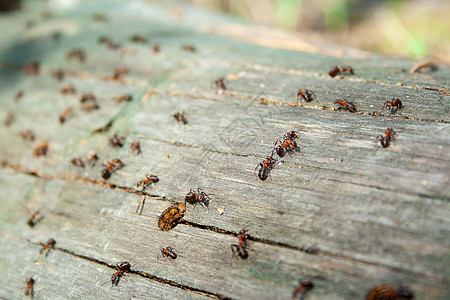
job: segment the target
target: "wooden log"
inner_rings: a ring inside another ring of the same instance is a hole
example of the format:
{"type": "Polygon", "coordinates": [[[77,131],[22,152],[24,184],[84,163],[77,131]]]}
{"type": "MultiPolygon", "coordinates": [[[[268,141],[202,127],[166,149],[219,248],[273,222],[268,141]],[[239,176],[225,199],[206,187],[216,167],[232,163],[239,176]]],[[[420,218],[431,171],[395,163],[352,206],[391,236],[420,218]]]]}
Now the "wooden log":
{"type": "Polygon", "coordinates": [[[303,296],[307,299],[362,299],[373,286],[383,284],[410,286],[418,299],[450,298],[449,281],[449,126],[449,67],[445,66],[410,74],[411,61],[310,41],[302,37],[273,31],[174,2],[158,4],[136,1],[126,4],[99,1],[52,12],[51,18],[40,16],[49,7],[39,1],[25,1],[22,11],[0,18],[0,27],[9,29],[0,38],[0,115],[11,119],[0,126],[1,137],[0,200],[1,207],[0,268],[7,270],[0,286],[0,298],[17,298],[24,294],[27,277],[35,278],[34,297],[39,298],[71,297],[76,298],[179,298],[288,299],[303,280],[312,280],[315,288],[303,296]],[[157,224],[163,210],[183,200],[190,190],[200,188],[211,198],[208,207],[188,205],[184,219],[171,231],[162,231],[157,224]],[[260,181],[256,167],[273,152],[275,141],[291,130],[297,131],[299,150],[279,158],[266,181],[260,181]],[[233,256],[231,245],[239,243],[238,234],[247,228],[248,260],[233,256]],[[131,265],[116,287],[110,285],[111,277],[117,270],[116,264],[127,260],[131,265]],[[298,89],[313,89],[319,101],[304,103],[296,102],[298,89]],[[124,165],[104,180],[102,163],[120,159],[124,165]],[[397,134],[388,148],[383,148],[376,137],[392,127],[397,134]],[[335,65],[351,65],[356,73],[330,77],[327,72],[335,65]],[[356,113],[335,110],[336,99],[354,102],[356,113]],[[94,94],[98,108],[87,111],[80,99],[85,94],[94,94]],[[149,174],[155,174],[160,180],[144,190],[135,185],[149,174]],[[383,102],[400,97],[405,108],[383,111],[383,102]],[[40,61],[40,73],[35,75],[24,74],[23,67],[32,60],[40,61]],[[104,34],[121,47],[113,51],[97,41],[104,34]],[[66,58],[73,49],[85,50],[85,62],[66,58]],[[55,247],[46,255],[38,253],[50,237],[56,240],[55,247]],[[171,246],[178,256],[175,260],[162,256],[161,248],[171,246]],[[45,142],[49,143],[46,156],[35,156],[35,149],[45,142]],[[113,147],[109,140],[115,135],[124,137],[123,147],[113,147]],[[62,94],[61,89],[68,84],[75,88],[75,94],[62,94]],[[26,222],[36,210],[40,212],[32,228],[26,222]],[[213,82],[223,76],[226,89],[221,91],[213,82]],[[135,33],[147,38],[143,44],[131,41],[135,33]],[[174,120],[175,113],[184,113],[187,124],[174,120]],[[123,66],[129,73],[114,77],[114,71],[123,66]],[[130,149],[132,142],[140,142],[141,154],[130,149]],[[64,79],[60,81],[53,76],[59,70],[64,70],[64,79]],[[116,101],[115,97],[131,95],[132,101],[116,101]],[[26,129],[33,132],[35,140],[24,139],[26,129]],[[76,157],[84,162],[84,168],[71,162],[76,157]],[[70,111],[61,124],[61,114],[70,107],[70,111]],[[94,153],[100,158],[95,163],[88,160],[94,153]],[[159,53],[151,50],[155,42],[160,45],[159,53]],[[101,11],[106,21],[93,16],[101,11]]]}

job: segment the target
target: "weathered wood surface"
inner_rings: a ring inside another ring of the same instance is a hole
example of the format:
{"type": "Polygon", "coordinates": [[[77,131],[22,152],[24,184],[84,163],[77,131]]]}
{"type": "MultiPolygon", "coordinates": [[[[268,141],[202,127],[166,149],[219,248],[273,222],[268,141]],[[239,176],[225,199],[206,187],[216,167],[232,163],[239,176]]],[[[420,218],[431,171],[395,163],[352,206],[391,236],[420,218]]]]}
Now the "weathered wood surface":
{"type": "Polygon", "coordinates": [[[0,38],[0,116],[15,115],[9,126],[1,124],[0,218],[0,267],[4,272],[0,282],[0,298],[23,298],[26,277],[36,278],[35,298],[196,298],[289,299],[297,283],[310,278],[316,285],[306,299],[363,299],[368,290],[376,284],[405,284],[415,291],[417,299],[448,299],[450,272],[449,95],[450,69],[444,65],[434,72],[407,73],[413,62],[322,44],[237,22],[226,17],[167,1],[160,5],[143,1],[115,2],[92,1],[66,10],[55,10],[50,18],[40,16],[47,4],[28,0],[21,12],[0,16],[0,28],[8,28],[0,38]],[[208,209],[188,206],[184,222],[166,233],[157,226],[158,215],[174,202],[182,201],[190,188],[202,187],[212,198],[208,209]],[[291,129],[299,132],[301,152],[286,156],[264,183],[255,175],[255,168],[271,151],[275,140],[291,129]],[[243,227],[249,230],[251,247],[247,261],[233,258],[229,245],[237,242],[237,234],[243,227]],[[100,176],[102,161],[120,158],[126,164],[105,183],[100,176]],[[313,89],[321,102],[300,106],[291,105],[299,88],[313,89]],[[406,107],[395,114],[369,115],[393,97],[400,97],[406,107]],[[115,263],[128,260],[135,272],[125,274],[117,288],[110,285],[115,263]],[[79,100],[83,93],[95,93],[100,110],[82,112],[79,100]],[[397,141],[384,150],[374,139],[390,127],[397,131],[397,141]],[[94,167],[78,168],[69,163],[73,157],[86,158],[95,151],[101,159],[94,167]],[[331,78],[326,73],[335,64],[354,66],[356,75],[331,78]],[[119,54],[97,43],[97,38],[106,34],[129,51],[119,54]],[[134,185],[148,173],[156,174],[161,180],[142,194],[134,185]],[[353,101],[359,113],[332,110],[337,97],[353,101]],[[28,76],[20,69],[32,59],[41,62],[41,75],[28,76]],[[65,54],[72,49],[85,49],[87,62],[68,61],[65,54]],[[158,257],[160,247],[173,246],[179,257],[173,262],[158,257]],[[127,135],[124,147],[116,150],[107,144],[114,133],[127,135]],[[50,147],[47,157],[33,157],[34,148],[47,139],[50,147]],[[58,242],[46,258],[38,252],[50,236],[58,242]],[[108,80],[116,68],[126,66],[131,71],[120,80],[108,80]],[[26,226],[27,219],[38,209],[44,218],[33,228],[26,226]],[[17,135],[24,129],[32,129],[37,137],[30,143],[17,135]],[[225,76],[227,89],[222,95],[214,85],[214,79],[225,76]],[[141,141],[142,155],[133,155],[129,148],[130,142],[141,141]],[[171,115],[184,110],[189,124],[177,123],[171,115]],[[70,83],[78,89],[75,95],[62,95],[60,89],[70,83]],[[70,106],[75,112],[63,125],[57,119],[70,106]],[[53,79],[52,72],[62,68],[68,72],[62,82],[53,79]],[[133,101],[119,104],[111,98],[132,93],[133,101]],[[145,44],[131,43],[130,36],[140,34],[148,38],[145,44]],[[148,195],[141,215],[135,213],[143,194],[148,195]],[[109,17],[106,22],[93,21],[92,16],[100,12],[109,17]],[[161,44],[161,51],[155,55],[149,47],[154,43],[161,44]],[[55,42],[50,35],[56,30],[62,31],[61,39],[55,42]],[[181,51],[181,45],[194,45],[196,52],[181,51]],[[106,132],[96,134],[95,130],[113,124],[106,132]],[[21,89],[25,95],[16,102],[14,96],[21,89]],[[36,25],[26,28],[30,19],[36,25]]]}

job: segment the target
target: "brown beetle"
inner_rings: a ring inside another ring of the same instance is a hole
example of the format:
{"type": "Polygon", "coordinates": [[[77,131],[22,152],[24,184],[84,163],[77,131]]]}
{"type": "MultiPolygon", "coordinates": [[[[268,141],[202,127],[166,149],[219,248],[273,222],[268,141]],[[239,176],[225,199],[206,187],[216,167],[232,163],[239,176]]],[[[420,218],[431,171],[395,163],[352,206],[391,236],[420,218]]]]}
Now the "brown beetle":
{"type": "Polygon", "coordinates": [[[159,218],[158,223],[158,224],[161,229],[161,230],[166,231],[170,230],[177,226],[184,216],[186,211],[186,206],[182,203],[178,203],[177,206],[172,206],[168,208],[164,211],[163,212],[159,218]]]}

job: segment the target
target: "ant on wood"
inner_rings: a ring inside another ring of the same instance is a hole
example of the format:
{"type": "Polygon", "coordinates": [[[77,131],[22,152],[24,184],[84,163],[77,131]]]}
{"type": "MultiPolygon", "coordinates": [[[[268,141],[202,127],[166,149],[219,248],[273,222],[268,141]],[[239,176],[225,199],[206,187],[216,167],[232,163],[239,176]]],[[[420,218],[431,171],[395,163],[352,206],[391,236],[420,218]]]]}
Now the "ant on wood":
{"type": "Polygon", "coordinates": [[[314,286],[312,282],[308,280],[304,281],[296,287],[293,293],[292,298],[292,299],[296,299],[298,295],[300,295],[300,299],[302,300],[307,292],[308,292],[315,287],[314,286]]]}
{"type": "Polygon", "coordinates": [[[145,174],[146,178],[138,182],[136,185],[138,187],[142,186],[142,191],[143,191],[147,188],[152,184],[158,183],[159,179],[156,175],[151,174],[153,175],[145,174]]]}
{"type": "Polygon", "coordinates": [[[260,168],[258,172],[258,177],[263,181],[267,179],[269,175],[270,172],[276,164],[277,162],[278,161],[273,158],[273,150],[271,156],[269,156],[261,163],[259,163],[255,169],[255,170],[259,168],[260,168]]]}
{"type": "Polygon", "coordinates": [[[248,258],[248,254],[247,247],[248,249],[247,240],[248,236],[247,234],[248,230],[247,229],[243,229],[238,235],[239,244],[233,244],[232,243],[231,248],[233,255],[233,256],[237,256],[241,258],[242,259],[246,259],[248,258]]]}
{"type": "Polygon", "coordinates": [[[121,96],[114,97],[113,100],[117,102],[130,101],[132,100],[132,96],[130,95],[119,95],[121,96]]]}
{"type": "Polygon", "coordinates": [[[201,206],[205,206],[208,207],[210,199],[210,198],[201,188],[197,188],[197,192],[195,192],[192,188],[190,191],[185,197],[185,203],[188,203],[195,206],[195,205],[200,204],[201,206]]]}
{"type": "Polygon", "coordinates": [[[392,287],[388,285],[381,285],[375,287],[369,291],[366,297],[366,300],[382,300],[386,299],[387,300],[392,299],[390,300],[399,299],[413,299],[414,297],[414,293],[407,287],[400,287],[397,289],[392,287]]]}
{"type": "Polygon", "coordinates": [[[392,98],[392,101],[384,101],[383,104],[384,102],[383,106],[382,111],[387,107],[391,112],[392,114],[394,111],[394,107],[396,107],[395,111],[399,110],[397,109],[401,109],[404,107],[401,100],[398,98],[392,98]]]}
{"type": "Polygon", "coordinates": [[[102,170],[101,174],[102,178],[106,180],[111,177],[112,174],[124,166],[123,162],[119,159],[115,159],[108,163],[106,162],[102,164],[106,167],[102,170]]]}
{"type": "Polygon", "coordinates": [[[346,101],[342,100],[338,99],[340,100],[337,100],[333,103],[337,104],[335,108],[335,110],[348,110],[351,112],[355,112],[356,110],[356,109],[355,105],[351,102],[346,101]]]}
{"type": "Polygon", "coordinates": [[[177,255],[173,250],[171,246],[165,248],[163,248],[160,250],[162,254],[163,257],[168,257],[172,259],[176,259],[177,257],[177,255]]]}
{"type": "Polygon", "coordinates": [[[112,286],[116,285],[117,287],[121,278],[125,272],[130,272],[131,270],[131,266],[129,262],[118,262],[120,263],[116,264],[116,268],[118,271],[111,276],[111,280],[112,286]]]}
{"type": "Polygon", "coordinates": [[[34,227],[42,218],[43,217],[39,217],[37,216],[41,213],[38,211],[37,211],[32,214],[27,222],[27,225],[31,227],[34,227]]]}
{"type": "Polygon", "coordinates": [[[185,117],[184,114],[184,112],[180,112],[182,113],[175,113],[173,116],[177,121],[183,123],[184,125],[188,124],[188,122],[185,117]]]}
{"type": "Polygon", "coordinates": [[[45,256],[47,256],[51,249],[54,249],[54,244],[55,246],[56,242],[53,238],[50,238],[47,242],[42,248],[40,251],[40,254],[44,254],[42,253],[46,252],[45,256]]]}
{"type": "Polygon", "coordinates": [[[29,141],[33,141],[35,138],[35,133],[34,135],[33,131],[29,130],[26,130],[19,132],[19,136],[21,136],[24,140],[29,141]]]}
{"type": "Polygon", "coordinates": [[[73,111],[73,109],[72,108],[68,108],[63,111],[63,112],[59,117],[59,121],[61,124],[65,123],[65,122],[70,115],[72,115],[73,111]]]}
{"type": "Polygon", "coordinates": [[[130,148],[132,152],[136,155],[138,155],[142,153],[140,146],[140,142],[138,140],[137,142],[133,142],[130,144],[130,148]]]}
{"type": "Polygon", "coordinates": [[[301,99],[305,100],[307,102],[311,102],[314,100],[315,100],[319,103],[318,99],[314,92],[311,90],[307,89],[305,90],[301,89],[297,91],[297,102],[298,102],[300,98],[300,102],[303,106],[301,99]]]}
{"type": "Polygon", "coordinates": [[[332,77],[335,77],[337,74],[347,72],[351,74],[354,74],[353,68],[349,66],[345,66],[341,67],[335,66],[329,71],[329,75],[332,77]]]}
{"type": "Polygon", "coordinates": [[[283,158],[286,153],[290,153],[300,149],[299,148],[297,144],[294,140],[298,137],[296,132],[295,131],[291,131],[284,135],[282,140],[279,139],[275,142],[274,149],[279,156],[283,158]],[[278,146],[277,148],[277,144],[281,144],[278,146]]]}
{"type": "Polygon", "coordinates": [[[377,141],[381,141],[380,142],[384,149],[390,146],[390,142],[395,140],[394,136],[396,133],[392,128],[388,128],[385,132],[385,136],[379,135],[377,137],[377,141]]]}
{"type": "Polygon", "coordinates": [[[33,278],[28,278],[26,282],[27,286],[26,285],[25,296],[30,296],[32,299],[34,296],[34,292],[33,288],[35,281],[33,278]]]}
{"type": "Polygon", "coordinates": [[[66,58],[69,59],[76,59],[80,61],[80,62],[84,62],[86,58],[86,55],[84,51],[82,50],[76,49],[78,50],[72,50],[67,53],[66,58]]]}

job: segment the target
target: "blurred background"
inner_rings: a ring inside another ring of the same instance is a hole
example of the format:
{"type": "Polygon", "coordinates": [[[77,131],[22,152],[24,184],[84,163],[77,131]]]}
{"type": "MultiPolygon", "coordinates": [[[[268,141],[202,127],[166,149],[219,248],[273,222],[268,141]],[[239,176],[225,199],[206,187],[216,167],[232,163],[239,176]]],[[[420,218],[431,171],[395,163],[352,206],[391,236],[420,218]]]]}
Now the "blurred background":
{"type": "Polygon", "coordinates": [[[415,58],[431,57],[442,62],[450,63],[450,0],[444,0],[328,0],[182,0],[191,4],[232,14],[249,21],[274,27],[308,34],[316,39],[341,44],[372,51],[415,58]]]}

